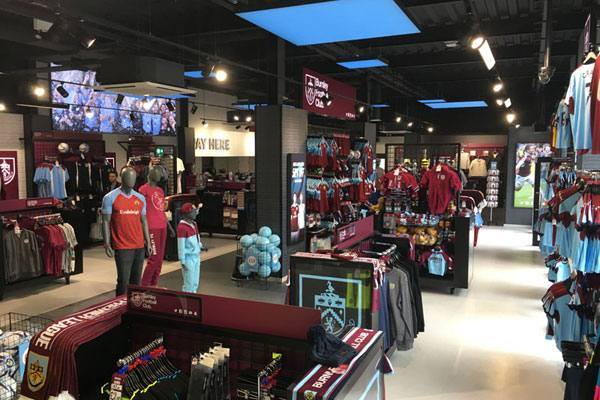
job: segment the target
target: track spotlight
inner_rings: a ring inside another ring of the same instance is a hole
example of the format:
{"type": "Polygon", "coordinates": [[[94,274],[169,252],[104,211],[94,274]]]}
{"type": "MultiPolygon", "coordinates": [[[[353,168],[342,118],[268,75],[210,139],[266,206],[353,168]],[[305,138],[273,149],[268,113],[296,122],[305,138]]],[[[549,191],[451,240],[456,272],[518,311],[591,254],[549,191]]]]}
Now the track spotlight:
{"type": "Polygon", "coordinates": [[[69,95],[68,91],[61,85],[56,88],[56,89],[59,94],[64,98],[67,98],[69,95]]]}
{"type": "Polygon", "coordinates": [[[516,123],[515,128],[519,129],[517,128],[520,128],[520,124],[517,124],[516,123]]]}
{"type": "Polygon", "coordinates": [[[498,106],[502,106],[504,103],[505,102],[501,99],[497,99],[496,102],[496,103],[498,106]]]}
{"type": "Polygon", "coordinates": [[[2,112],[6,111],[6,105],[5,107],[4,103],[0,103],[0,112],[2,112]]]}
{"type": "Polygon", "coordinates": [[[403,119],[399,116],[397,116],[395,120],[397,122],[395,123],[400,123],[402,120],[403,119]]]}
{"type": "Polygon", "coordinates": [[[135,113],[132,111],[131,110],[129,116],[131,121],[134,122],[136,118],[135,113]]]}
{"type": "Polygon", "coordinates": [[[239,121],[239,116],[238,115],[234,115],[233,117],[234,121],[239,121]]]}
{"type": "Polygon", "coordinates": [[[362,104],[357,103],[355,106],[355,109],[356,113],[363,113],[365,110],[365,106],[362,104]]]}
{"type": "Polygon", "coordinates": [[[495,93],[496,93],[500,92],[503,88],[504,87],[502,82],[498,82],[494,84],[492,88],[495,93]]]}
{"type": "Polygon", "coordinates": [[[171,112],[175,111],[175,108],[172,102],[173,101],[167,100],[166,104],[169,111],[171,112]]]}
{"type": "Polygon", "coordinates": [[[238,125],[234,128],[237,130],[239,130],[241,127],[241,125],[238,125]]]}
{"type": "Polygon", "coordinates": [[[409,122],[407,125],[409,129],[410,128],[414,125],[413,122],[409,122]]]}
{"type": "Polygon", "coordinates": [[[118,94],[116,99],[115,102],[116,104],[121,105],[124,99],[124,95],[120,94],[118,94]]]}
{"type": "Polygon", "coordinates": [[[88,106],[85,110],[85,114],[86,118],[90,118],[90,119],[94,117],[94,113],[92,109],[89,107],[88,106]]]}
{"type": "Polygon", "coordinates": [[[325,100],[323,100],[325,104],[327,107],[331,106],[331,105],[333,101],[333,97],[328,91],[323,98],[325,100]]]}
{"type": "Polygon", "coordinates": [[[82,23],[77,21],[70,21],[60,18],[54,22],[51,28],[43,35],[45,38],[54,42],[59,42],[64,38],[68,37],[77,41],[85,48],[89,48],[93,46],[97,39],[84,29],[82,23]]]}
{"type": "Polygon", "coordinates": [[[248,115],[245,120],[247,122],[251,122],[252,120],[252,116],[250,115],[248,115]]]}
{"type": "Polygon", "coordinates": [[[206,120],[203,120],[202,123],[201,123],[204,128],[208,127],[208,124],[206,120]]]}
{"type": "Polygon", "coordinates": [[[190,114],[195,114],[197,112],[198,108],[199,107],[195,104],[192,104],[190,112],[192,113],[190,114]]]}
{"type": "Polygon", "coordinates": [[[430,125],[427,129],[427,130],[429,133],[433,133],[434,132],[434,128],[431,126],[430,125]]]}
{"type": "Polygon", "coordinates": [[[245,127],[245,130],[249,131],[251,128],[249,125],[245,127]]]}
{"type": "Polygon", "coordinates": [[[506,108],[510,108],[512,106],[512,102],[510,98],[508,98],[504,101],[504,105],[506,108]]]}
{"type": "Polygon", "coordinates": [[[491,50],[491,48],[488,41],[486,40],[485,40],[482,45],[478,48],[478,50],[488,70],[492,70],[496,63],[496,61],[491,50]]]}
{"type": "Polygon", "coordinates": [[[39,86],[36,85],[33,89],[33,93],[38,97],[40,97],[44,95],[45,94],[45,90],[43,87],[39,86]]]}
{"type": "Polygon", "coordinates": [[[471,48],[474,50],[478,50],[484,44],[485,40],[485,38],[481,35],[476,35],[471,39],[470,44],[471,48]]]}
{"type": "Polygon", "coordinates": [[[516,114],[513,112],[508,112],[510,113],[506,114],[506,119],[511,125],[516,119],[516,114]]]}
{"type": "Polygon", "coordinates": [[[202,77],[206,79],[210,78],[215,68],[215,64],[208,61],[204,64],[204,65],[202,69],[202,77]]]}
{"type": "Polygon", "coordinates": [[[223,70],[217,70],[216,73],[216,79],[221,82],[226,80],[227,78],[227,72],[223,70]]]}

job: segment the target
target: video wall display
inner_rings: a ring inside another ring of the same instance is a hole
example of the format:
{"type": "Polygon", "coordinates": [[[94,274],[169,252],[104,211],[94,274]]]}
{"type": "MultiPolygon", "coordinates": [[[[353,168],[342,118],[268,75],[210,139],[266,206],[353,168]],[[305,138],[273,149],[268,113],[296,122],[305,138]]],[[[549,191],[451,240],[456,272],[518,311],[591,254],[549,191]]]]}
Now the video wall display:
{"type": "Polygon", "coordinates": [[[86,132],[92,132],[147,135],[176,135],[176,117],[175,100],[160,98],[148,98],[148,104],[144,104],[144,98],[135,96],[124,96],[121,104],[117,104],[117,94],[94,91],[90,86],[96,86],[96,71],[86,71],[72,70],[51,72],[51,91],[53,103],[69,105],[69,109],[52,109],[52,130],[86,132]],[[60,85],[68,92],[68,97],[63,97],[57,89],[60,85]],[[169,110],[168,102],[171,103],[173,111],[169,110]]]}
{"type": "Polygon", "coordinates": [[[535,174],[536,160],[540,157],[552,157],[553,154],[550,143],[518,143],[516,146],[516,156],[514,198],[514,208],[533,208],[534,202],[535,174]]]}

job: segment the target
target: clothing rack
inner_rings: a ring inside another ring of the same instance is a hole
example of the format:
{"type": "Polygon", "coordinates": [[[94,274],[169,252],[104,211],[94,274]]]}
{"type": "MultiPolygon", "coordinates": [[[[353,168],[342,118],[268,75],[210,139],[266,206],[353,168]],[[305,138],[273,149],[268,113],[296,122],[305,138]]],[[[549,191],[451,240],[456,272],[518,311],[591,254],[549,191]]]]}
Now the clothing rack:
{"type": "MultiPolygon", "coordinates": [[[[18,220],[25,217],[33,219],[37,221],[46,218],[62,218],[61,213],[54,213],[53,202],[53,198],[30,198],[28,199],[20,199],[0,201],[0,220],[3,226],[7,222],[18,222],[18,220]]],[[[0,228],[0,301],[4,298],[7,284],[5,278],[4,234],[4,229],[0,228]]],[[[82,245],[78,244],[75,248],[75,270],[71,273],[61,275],[65,278],[65,284],[70,284],[70,280],[71,276],[83,273],[83,256],[82,245]]],[[[10,287],[30,286],[32,281],[39,283],[48,283],[53,282],[59,277],[52,275],[43,275],[37,278],[11,283],[10,287]]]]}
{"type": "Polygon", "coordinates": [[[160,337],[149,343],[136,351],[125,357],[117,361],[117,366],[120,368],[127,366],[135,362],[136,360],[159,347],[163,345],[164,339],[162,335],[160,337]]]}

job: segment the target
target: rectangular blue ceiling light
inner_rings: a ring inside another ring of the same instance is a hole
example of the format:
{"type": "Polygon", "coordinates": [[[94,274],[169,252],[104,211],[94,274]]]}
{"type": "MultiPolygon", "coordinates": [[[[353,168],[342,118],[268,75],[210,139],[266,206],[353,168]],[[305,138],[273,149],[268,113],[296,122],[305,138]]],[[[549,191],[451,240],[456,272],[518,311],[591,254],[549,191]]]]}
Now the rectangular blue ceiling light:
{"type": "Polygon", "coordinates": [[[338,62],[338,64],[346,68],[351,69],[369,68],[380,67],[384,67],[389,65],[385,62],[379,59],[362,59],[364,60],[348,61],[338,62]]]}
{"type": "MultiPolygon", "coordinates": [[[[198,70],[196,71],[188,71],[184,72],[184,76],[192,78],[204,78],[202,71],[198,70]]],[[[213,77],[217,75],[213,72],[211,72],[210,77],[213,77]]]]}
{"type": "Polygon", "coordinates": [[[298,46],[356,40],[421,33],[420,31],[401,9],[394,0],[336,0],[302,5],[239,13],[237,15],[246,20],[298,46]]]}
{"type": "Polygon", "coordinates": [[[423,100],[419,100],[417,101],[423,104],[434,103],[445,103],[446,101],[442,99],[425,99],[423,100]]]}
{"type": "Polygon", "coordinates": [[[372,107],[375,108],[389,108],[390,106],[391,105],[383,104],[373,104],[372,107]]]}
{"type": "Polygon", "coordinates": [[[458,101],[456,102],[430,103],[426,103],[425,105],[433,109],[448,109],[469,108],[480,108],[489,107],[485,101],[458,101]]]}

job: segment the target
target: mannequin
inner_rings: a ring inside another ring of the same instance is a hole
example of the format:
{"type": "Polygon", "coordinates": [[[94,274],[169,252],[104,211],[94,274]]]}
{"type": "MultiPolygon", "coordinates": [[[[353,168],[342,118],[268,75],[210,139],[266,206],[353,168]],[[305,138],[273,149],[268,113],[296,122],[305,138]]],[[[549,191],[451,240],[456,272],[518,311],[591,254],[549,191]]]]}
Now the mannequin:
{"type": "Polygon", "coordinates": [[[143,286],[157,286],[162,267],[167,235],[167,230],[170,237],[175,237],[175,232],[172,226],[167,221],[164,208],[165,198],[163,189],[158,187],[158,183],[163,177],[163,169],[157,166],[151,166],[148,178],[148,183],[143,185],[139,190],[146,200],[147,216],[149,231],[150,242],[152,251],[148,259],[141,282],[143,286]]]}
{"type": "Polygon", "coordinates": [[[198,288],[200,271],[200,254],[202,246],[198,229],[195,220],[199,209],[194,207],[192,203],[187,203],[182,206],[181,211],[183,215],[183,219],[179,222],[177,231],[178,251],[178,255],[182,266],[183,284],[182,291],[192,293],[196,293],[198,288]]]}
{"type": "Polygon", "coordinates": [[[113,190],[104,196],[102,205],[103,223],[102,221],[104,246],[106,254],[110,259],[114,256],[117,269],[117,275],[116,296],[125,295],[127,284],[140,285],[144,258],[144,253],[149,257],[151,250],[148,224],[146,216],[146,202],[144,196],[133,190],[137,175],[134,169],[127,167],[122,170],[122,186],[113,190]]]}

